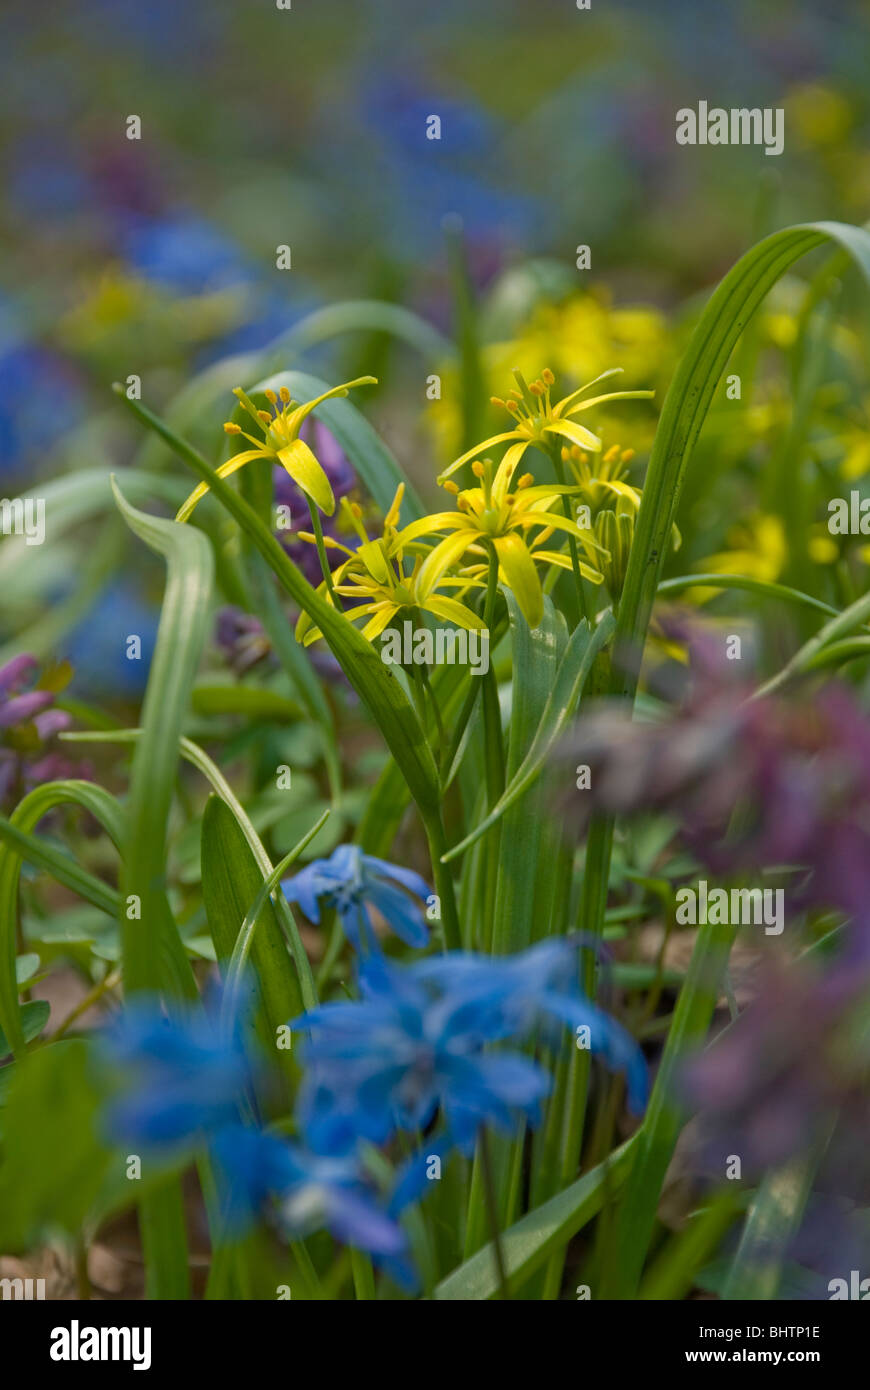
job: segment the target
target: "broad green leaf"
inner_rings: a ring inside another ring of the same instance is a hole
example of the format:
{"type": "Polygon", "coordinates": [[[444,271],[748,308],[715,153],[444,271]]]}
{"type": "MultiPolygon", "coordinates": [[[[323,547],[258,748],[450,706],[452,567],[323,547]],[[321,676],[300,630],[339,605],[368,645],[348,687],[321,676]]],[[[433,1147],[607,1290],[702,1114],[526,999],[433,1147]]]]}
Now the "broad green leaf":
{"type": "MultiPolygon", "coordinates": [[[[119,915],[124,983],[127,994],[164,988],[172,997],[196,996],[196,982],[167,899],[166,862],[168,823],[180,756],[179,744],[208,627],[213,566],[211,545],[197,529],[145,515],[128,504],[113,478],[116,501],[131,530],[167,562],[167,580],[155,648],[142,709],[140,738],[136,742],[130,779],[127,836],[121,881],[122,904],[126,905],[134,895],[139,903],[140,917],[130,919],[123,907],[119,915]]],[[[187,1297],[190,1285],[183,1200],[178,1180],[171,1180],[160,1191],[145,1197],[141,1205],[148,1296],[156,1298],[187,1297]]]]}
{"type": "Polygon", "coordinates": [[[3,1114],[3,1161],[0,1167],[0,1247],[8,1252],[24,1251],[59,1229],[76,1236],[98,1196],[111,1156],[99,1132],[100,1093],[90,1071],[89,1044],[71,1039],[42,1048],[16,1063],[3,1114]]]}
{"type": "Polygon", "coordinates": [[[157,637],[142,709],[141,735],[136,744],[130,778],[127,833],[121,891],[125,903],[134,895],[139,901],[140,918],[120,916],[123,969],[126,991],[156,990],[169,985],[171,994],[195,994],[192,975],[166,895],[166,854],[169,813],[174,794],[179,757],[179,743],[208,626],[213,565],[211,548],[205,536],[195,529],[147,515],[130,506],[113,477],[116,502],[130,529],[167,563],[167,580],[157,637]]]}
{"type": "MultiPolygon", "coordinates": [[[[25,1042],[29,1043],[41,1033],[50,1015],[50,1004],[43,999],[22,1003],[20,1010],[21,1031],[25,1042]]],[[[12,1049],[2,1029],[0,1029],[0,1060],[4,1059],[11,1053],[12,1049]]]]}
{"type": "MultiPolygon", "coordinates": [[[[247,913],[263,886],[263,876],[231,810],[219,797],[212,795],[207,803],[202,825],[202,876],[203,894],[209,926],[220,965],[224,976],[247,913]]],[[[304,1006],[299,977],[308,961],[294,965],[271,902],[265,901],[257,917],[251,945],[251,958],[255,971],[260,1003],[260,1036],[272,1051],[275,1045],[276,1029],[302,1013],[304,1006]]]]}

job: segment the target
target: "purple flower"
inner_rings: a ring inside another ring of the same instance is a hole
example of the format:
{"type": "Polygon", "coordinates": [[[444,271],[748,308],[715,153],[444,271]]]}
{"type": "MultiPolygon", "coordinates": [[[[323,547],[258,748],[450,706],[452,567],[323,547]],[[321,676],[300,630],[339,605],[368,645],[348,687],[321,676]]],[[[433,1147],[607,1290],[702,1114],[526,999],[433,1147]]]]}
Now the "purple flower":
{"type": "Polygon", "coordinates": [[[750,699],[750,689],[727,676],[727,662],[716,663],[702,642],[692,647],[695,676],[681,707],[670,717],[647,723],[634,722],[623,708],[602,708],[579,721],[569,747],[572,760],[590,766],[591,786],[570,803],[583,822],[593,810],[619,815],[653,811],[672,815],[678,823],[682,842],[716,875],[744,875],[766,866],[787,865],[805,869],[789,891],[793,906],[834,908],[861,919],[870,891],[870,722],[846,687],[833,683],[791,696],[750,699]]]}
{"type": "Polygon", "coordinates": [[[271,649],[271,644],[259,620],[241,609],[226,605],[218,613],[215,634],[216,641],[231,668],[239,677],[267,656],[271,649]]]}
{"type": "Polygon", "coordinates": [[[66,712],[51,708],[56,696],[52,690],[33,688],[39,665],[33,655],[21,654],[0,667],[0,804],[14,803],[28,790],[47,781],[73,776],[90,777],[90,767],[64,757],[50,746],[55,735],[68,727],[72,720],[66,712]]]}

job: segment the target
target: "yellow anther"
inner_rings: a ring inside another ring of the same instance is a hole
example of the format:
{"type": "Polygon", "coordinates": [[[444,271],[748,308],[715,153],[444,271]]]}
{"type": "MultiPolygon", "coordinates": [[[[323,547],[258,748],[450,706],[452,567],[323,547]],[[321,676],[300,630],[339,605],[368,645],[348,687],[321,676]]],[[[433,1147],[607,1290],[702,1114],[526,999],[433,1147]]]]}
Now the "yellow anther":
{"type": "Polygon", "coordinates": [[[516,485],[517,490],[526,488],[532,485],[534,481],[533,475],[527,471],[518,481],[516,485]]]}
{"type": "Polygon", "coordinates": [[[636,451],[632,448],[628,448],[623,450],[620,456],[621,462],[628,463],[632,461],[635,456],[636,451]]]}
{"type": "Polygon", "coordinates": [[[455,496],[458,495],[459,491],[458,485],[449,479],[442,482],[442,487],[451,494],[455,496]]]}
{"type": "Polygon", "coordinates": [[[482,462],[478,460],[472,464],[472,471],[475,476],[482,479],[485,475],[486,471],[482,462]]]}
{"type": "Polygon", "coordinates": [[[355,501],[352,501],[348,504],[353,515],[357,520],[361,520],[363,516],[363,510],[359,503],[355,501]]]}
{"type": "Polygon", "coordinates": [[[542,382],[538,381],[533,381],[529,387],[530,392],[537,397],[543,396],[545,392],[545,388],[542,382]]]}
{"type": "Polygon", "coordinates": [[[569,449],[569,446],[562,446],[560,450],[560,454],[563,462],[568,462],[573,455],[574,451],[573,446],[569,449]]]}
{"type": "Polygon", "coordinates": [[[270,424],[272,421],[272,417],[268,411],[262,410],[258,410],[257,413],[258,417],[265,423],[270,424]]]}
{"type": "Polygon", "coordinates": [[[549,368],[545,368],[542,373],[543,382],[548,386],[554,385],[555,378],[554,374],[549,368]]]}
{"type": "Polygon", "coordinates": [[[514,505],[516,501],[516,496],[513,494],[507,494],[505,500],[507,505],[510,507],[514,505]]]}
{"type": "Polygon", "coordinates": [[[278,397],[274,390],[270,389],[264,390],[264,394],[273,406],[277,405],[278,397]]]}
{"type": "Polygon", "coordinates": [[[519,409],[518,403],[512,399],[508,399],[505,403],[505,408],[512,414],[518,413],[519,409]]]}
{"type": "Polygon", "coordinates": [[[224,431],[229,435],[241,434],[241,427],[237,424],[233,422],[225,422],[223,426],[224,431]]]}
{"type": "Polygon", "coordinates": [[[457,496],[457,509],[462,512],[467,512],[469,508],[467,499],[461,494],[457,496]]]}
{"type": "Polygon", "coordinates": [[[501,398],[493,395],[490,399],[492,405],[499,408],[505,408],[506,402],[501,398]]]}
{"type": "Polygon", "coordinates": [[[612,463],[617,461],[620,455],[620,449],[618,445],[613,445],[607,450],[603,456],[603,462],[612,463]]]}
{"type": "Polygon", "coordinates": [[[282,386],[279,393],[281,401],[285,404],[289,403],[291,399],[291,395],[289,390],[286,386],[282,386]]]}

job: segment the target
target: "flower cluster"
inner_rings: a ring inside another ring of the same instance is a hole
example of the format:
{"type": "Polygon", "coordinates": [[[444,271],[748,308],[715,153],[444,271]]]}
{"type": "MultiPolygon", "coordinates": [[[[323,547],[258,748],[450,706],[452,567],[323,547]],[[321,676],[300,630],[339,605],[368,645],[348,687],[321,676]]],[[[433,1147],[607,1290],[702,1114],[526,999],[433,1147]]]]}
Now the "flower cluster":
{"type": "Polygon", "coordinates": [[[315,1153],[303,1142],[292,1142],[279,1133],[242,1122],[242,1105],[254,1071],[237,1040],[224,1034],[206,1013],[170,1021],[155,1000],[131,1004],[103,1040],[103,1054],[120,1075],[120,1090],[105,1112],[105,1126],[110,1139],[166,1158],[208,1147],[218,1177],[222,1219],[230,1232],[242,1232],[254,1219],[265,1215],[287,1239],[302,1238],[324,1226],[336,1237],[378,1257],[398,1283],[410,1283],[405,1234],[387,1214],[374,1187],[354,1156],[338,1158],[315,1153]]]}
{"type": "Polygon", "coordinates": [[[362,1142],[385,1143],[397,1130],[415,1134],[438,1121],[438,1131],[406,1165],[392,1202],[394,1211],[419,1197],[425,1186],[425,1162],[430,1155],[470,1151],[481,1126],[491,1125],[510,1133],[520,1117],[532,1126],[538,1121],[540,1104],[551,1090],[551,1076],[538,1062],[518,1051],[493,1050],[491,1044],[554,1037],[559,1027],[588,1028],[589,1047],[613,1069],[626,1073],[630,1109],[642,1110],[646,1095],[646,1067],[640,1050],[623,1028],[584,997],[579,985],[578,942],[554,937],[508,960],[455,951],[401,967],[374,956],[360,970],[360,1001],[328,1003],[296,1020],[296,1028],[307,1034],[300,1050],[307,1070],[298,1105],[302,1122],[315,1150],[346,1155],[362,1142]]]}

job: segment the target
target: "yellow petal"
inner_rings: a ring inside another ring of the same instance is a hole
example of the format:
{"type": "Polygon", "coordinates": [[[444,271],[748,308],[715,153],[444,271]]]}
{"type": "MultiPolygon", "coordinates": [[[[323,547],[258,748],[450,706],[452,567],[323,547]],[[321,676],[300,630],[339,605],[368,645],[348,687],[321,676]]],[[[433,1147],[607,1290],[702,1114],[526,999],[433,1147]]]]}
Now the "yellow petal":
{"type": "Polygon", "coordinates": [[[398,611],[398,605],[385,603],[382,607],[370,620],[362,630],[362,636],[371,641],[380,634],[398,611]]]}
{"type": "Polygon", "coordinates": [[[437,481],[440,483],[447,478],[464,464],[478,456],[494,445],[519,438],[518,433],[514,430],[509,432],[500,434],[483,441],[454,461],[438,477],[437,481]]]}
{"type": "Polygon", "coordinates": [[[417,579],[416,592],[423,601],[436,588],[441,578],[449,568],[456,563],[468,547],[473,534],[467,529],[463,529],[441,541],[429,554],[423,564],[417,579]]]}
{"type": "Polygon", "coordinates": [[[530,628],[536,628],[543,618],[543,592],[534,562],[523,540],[515,532],[505,536],[495,538],[493,542],[499,561],[501,578],[505,584],[512,592],[530,628]]]}
{"type": "Polygon", "coordinates": [[[485,624],[474,612],[456,600],[451,598],[439,595],[433,595],[424,602],[423,607],[434,616],[444,619],[466,629],[475,630],[485,630],[485,624]]]}
{"type": "Polygon", "coordinates": [[[377,378],[370,376],[363,376],[332,388],[298,407],[287,415],[287,424],[292,436],[296,434],[307,416],[322,402],[331,398],[347,396],[349,390],[358,386],[369,384],[377,384],[377,378]]]}
{"type": "Polygon", "coordinates": [[[573,421],[557,420],[555,422],[544,426],[544,433],[559,435],[578,445],[583,449],[596,452],[602,448],[601,440],[590,431],[573,421]]]}
{"type": "MultiPolygon", "coordinates": [[[[216,473],[221,479],[230,476],[255,458],[268,457],[262,449],[254,449],[236,454],[217,468],[216,473]]],[[[176,515],[175,520],[179,522],[186,521],[199,501],[210,491],[208,483],[200,483],[184,502],[176,515]]]]}
{"type": "Polygon", "coordinates": [[[526,450],[531,442],[527,440],[523,440],[509,447],[500,463],[493,481],[492,494],[494,502],[498,505],[502,504],[507,494],[512,477],[526,450]]]}
{"type": "Polygon", "coordinates": [[[444,530],[466,528],[468,519],[460,512],[443,512],[431,514],[411,523],[398,533],[397,538],[398,544],[403,547],[417,538],[444,530]]]}
{"type": "Polygon", "coordinates": [[[278,451],[277,458],[293,480],[315,503],[327,515],[333,515],[335,508],[335,499],[329,479],[312,451],[304,441],[295,438],[290,444],[278,451]]]}

